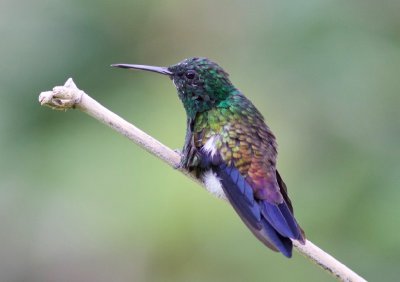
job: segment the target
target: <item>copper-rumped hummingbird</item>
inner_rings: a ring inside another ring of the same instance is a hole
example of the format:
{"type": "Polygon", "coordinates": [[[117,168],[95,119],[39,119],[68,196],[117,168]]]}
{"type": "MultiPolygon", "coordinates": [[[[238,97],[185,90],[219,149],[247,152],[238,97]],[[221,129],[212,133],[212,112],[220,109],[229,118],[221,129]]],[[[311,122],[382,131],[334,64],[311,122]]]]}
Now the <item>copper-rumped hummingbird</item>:
{"type": "Polygon", "coordinates": [[[184,147],[182,151],[181,168],[187,169],[202,178],[208,190],[218,193],[224,193],[237,213],[246,225],[259,240],[272,250],[279,251],[288,258],[292,256],[292,240],[297,240],[301,243],[305,243],[305,235],[294,217],[292,205],[288,195],[286,186],[276,168],[277,148],[275,137],[265,122],[263,117],[253,104],[231,82],[226,72],[217,64],[206,58],[194,58],[186,59],[179,63],[168,67],[162,67],[126,64],[115,64],[111,66],[116,67],[149,71],[166,75],[173,81],[187,114],[187,129],[184,147]]]}

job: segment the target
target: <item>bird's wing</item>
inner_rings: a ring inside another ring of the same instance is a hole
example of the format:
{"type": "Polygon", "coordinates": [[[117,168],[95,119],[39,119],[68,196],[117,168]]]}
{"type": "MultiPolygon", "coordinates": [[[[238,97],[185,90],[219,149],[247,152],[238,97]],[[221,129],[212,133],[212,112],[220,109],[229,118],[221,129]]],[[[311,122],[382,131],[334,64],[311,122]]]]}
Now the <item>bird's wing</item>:
{"type": "Polygon", "coordinates": [[[292,206],[287,194],[286,187],[275,168],[276,147],[274,137],[263,121],[257,117],[252,117],[252,123],[246,117],[226,123],[217,133],[206,126],[195,133],[195,143],[199,150],[202,168],[211,168],[220,180],[224,192],[237,213],[256,237],[271,249],[282,252],[285,256],[290,257],[292,249],[292,238],[304,243],[304,236],[293,215],[292,206]]]}
{"type": "Polygon", "coordinates": [[[266,200],[258,199],[254,196],[253,188],[234,166],[226,166],[222,164],[217,166],[213,166],[213,170],[219,178],[224,191],[231,204],[244,222],[257,238],[270,248],[282,252],[286,257],[291,257],[292,245],[291,239],[303,240],[300,229],[290,209],[290,206],[284,201],[279,204],[271,203],[266,200]]]}
{"type": "Polygon", "coordinates": [[[223,189],[232,206],[244,222],[256,237],[267,246],[273,250],[282,252],[286,257],[291,257],[292,245],[292,241],[283,234],[277,231],[273,224],[275,221],[265,217],[265,207],[263,201],[255,200],[252,188],[237,169],[231,166],[227,167],[220,165],[213,169],[220,180],[223,189]]]}

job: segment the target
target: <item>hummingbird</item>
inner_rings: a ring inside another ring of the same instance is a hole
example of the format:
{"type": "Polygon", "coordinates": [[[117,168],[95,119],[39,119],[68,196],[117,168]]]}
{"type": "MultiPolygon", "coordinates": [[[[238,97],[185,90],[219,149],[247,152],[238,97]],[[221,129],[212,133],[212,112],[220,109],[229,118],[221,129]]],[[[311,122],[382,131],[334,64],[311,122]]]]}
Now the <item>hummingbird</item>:
{"type": "Polygon", "coordinates": [[[277,151],[277,145],[275,136],[265,122],[264,118],[250,100],[246,98],[242,92],[232,84],[227,73],[216,63],[207,58],[193,57],[167,67],[127,64],[114,64],[110,66],[115,67],[148,71],[166,75],[172,80],[177,90],[178,95],[185,109],[187,118],[187,130],[179,167],[190,171],[203,180],[208,190],[216,195],[225,195],[234,209],[248,228],[261,242],[274,251],[280,252],[289,259],[292,255],[293,239],[305,244],[305,234],[295,219],[291,201],[288,196],[287,188],[276,167],[277,151]]]}

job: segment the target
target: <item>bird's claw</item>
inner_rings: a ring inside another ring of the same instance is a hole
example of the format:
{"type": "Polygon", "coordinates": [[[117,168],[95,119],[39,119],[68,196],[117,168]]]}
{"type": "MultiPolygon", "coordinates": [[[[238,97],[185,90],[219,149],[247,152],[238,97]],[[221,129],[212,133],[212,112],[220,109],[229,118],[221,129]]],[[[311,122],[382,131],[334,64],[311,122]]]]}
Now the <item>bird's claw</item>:
{"type": "Polygon", "coordinates": [[[173,151],[178,154],[181,158],[181,159],[179,163],[173,166],[174,169],[180,170],[184,168],[183,159],[183,151],[179,149],[174,149],[173,151]]]}
{"type": "Polygon", "coordinates": [[[173,151],[179,155],[182,156],[183,155],[183,151],[180,149],[174,149],[173,151]]]}

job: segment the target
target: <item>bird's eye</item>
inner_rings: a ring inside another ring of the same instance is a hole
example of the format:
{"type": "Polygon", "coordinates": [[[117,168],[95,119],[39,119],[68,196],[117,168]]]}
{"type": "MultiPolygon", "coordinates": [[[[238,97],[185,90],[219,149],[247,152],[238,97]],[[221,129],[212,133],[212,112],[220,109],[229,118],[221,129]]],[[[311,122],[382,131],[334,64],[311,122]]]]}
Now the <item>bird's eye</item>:
{"type": "Polygon", "coordinates": [[[194,79],[196,74],[195,71],[191,70],[187,71],[185,75],[187,79],[194,79]]]}

